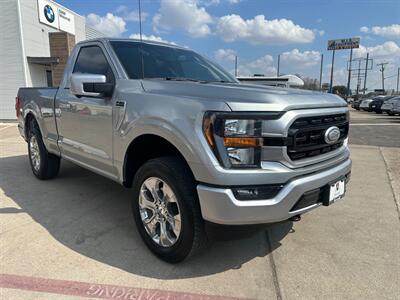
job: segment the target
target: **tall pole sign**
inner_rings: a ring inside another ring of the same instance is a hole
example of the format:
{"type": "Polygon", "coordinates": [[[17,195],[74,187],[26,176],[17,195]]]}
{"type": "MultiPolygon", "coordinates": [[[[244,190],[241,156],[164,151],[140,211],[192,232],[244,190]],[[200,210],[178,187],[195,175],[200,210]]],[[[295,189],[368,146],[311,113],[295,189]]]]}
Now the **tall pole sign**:
{"type": "MultiPolygon", "coordinates": [[[[335,51],[338,50],[351,49],[350,56],[351,56],[350,60],[353,60],[352,59],[352,49],[357,48],[359,48],[360,42],[360,38],[348,38],[346,39],[329,40],[328,43],[328,47],[327,47],[329,51],[333,51],[332,56],[331,75],[330,84],[330,88],[329,90],[331,94],[333,91],[333,77],[334,65],[335,51]]],[[[349,93],[350,87],[350,83],[351,71],[349,71],[347,90],[347,94],[349,93]]],[[[351,65],[351,61],[350,62],[351,65]]]]}

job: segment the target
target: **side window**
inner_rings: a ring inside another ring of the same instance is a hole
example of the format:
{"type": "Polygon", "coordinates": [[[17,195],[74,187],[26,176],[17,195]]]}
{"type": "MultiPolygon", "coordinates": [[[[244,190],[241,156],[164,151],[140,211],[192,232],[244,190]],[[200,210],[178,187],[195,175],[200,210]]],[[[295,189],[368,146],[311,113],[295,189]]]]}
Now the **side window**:
{"type": "Polygon", "coordinates": [[[101,48],[97,46],[89,46],[87,47],[82,47],[79,52],[73,71],[73,73],[81,73],[98,74],[105,75],[107,79],[107,82],[114,82],[114,76],[111,68],[101,48]]]}

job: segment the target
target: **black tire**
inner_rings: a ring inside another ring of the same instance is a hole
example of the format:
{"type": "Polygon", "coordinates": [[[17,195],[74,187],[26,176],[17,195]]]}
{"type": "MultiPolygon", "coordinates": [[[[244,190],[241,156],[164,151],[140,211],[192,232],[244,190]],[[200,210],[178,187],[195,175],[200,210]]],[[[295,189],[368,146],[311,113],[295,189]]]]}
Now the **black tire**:
{"type": "Polygon", "coordinates": [[[163,260],[172,263],[177,263],[198,252],[206,243],[206,238],[204,221],[201,214],[196,188],[196,183],[190,170],[186,163],[181,159],[177,157],[163,157],[155,159],[149,160],[136,172],[133,184],[133,191],[132,208],[135,221],[139,232],[147,247],[157,256],[163,260]],[[180,212],[181,218],[181,229],[180,234],[175,243],[169,247],[164,247],[156,243],[147,232],[141,218],[139,203],[139,196],[141,187],[144,181],[151,177],[156,177],[162,179],[172,190],[176,197],[180,212]]]}
{"type": "Polygon", "coordinates": [[[33,118],[29,123],[28,134],[28,154],[31,167],[33,173],[38,179],[45,180],[54,178],[58,175],[60,166],[60,157],[52,154],[48,153],[43,142],[41,132],[36,122],[33,118]],[[37,167],[35,167],[32,157],[32,145],[31,141],[34,139],[36,140],[39,156],[39,163],[37,167]]]}

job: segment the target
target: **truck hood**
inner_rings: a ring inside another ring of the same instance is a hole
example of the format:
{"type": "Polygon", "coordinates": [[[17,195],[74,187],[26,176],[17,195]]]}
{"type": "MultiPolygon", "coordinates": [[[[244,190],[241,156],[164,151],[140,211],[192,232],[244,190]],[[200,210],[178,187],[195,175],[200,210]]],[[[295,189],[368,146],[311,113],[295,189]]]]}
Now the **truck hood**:
{"type": "Polygon", "coordinates": [[[213,83],[203,83],[180,81],[143,80],[142,83],[144,90],[149,93],[180,97],[184,97],[198,100],[219,101],[225,102],[234,111],[286,111],[296,109],[324,108],[333,107],[346,107],[347,103],[341,98],[335,95],[324,93],[295,89],[280,88],[257,85],[245,84],[213,83]]]}

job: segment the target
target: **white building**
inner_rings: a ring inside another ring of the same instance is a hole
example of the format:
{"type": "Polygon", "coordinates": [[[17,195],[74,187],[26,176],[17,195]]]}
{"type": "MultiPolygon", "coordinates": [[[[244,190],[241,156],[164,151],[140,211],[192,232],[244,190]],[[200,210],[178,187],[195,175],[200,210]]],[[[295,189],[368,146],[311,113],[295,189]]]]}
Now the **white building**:
{"type": "MultiPolygon", "coordinates": [[[[14,108],[16,95],[19,87],[40,87],[52,86],[54,80],[53,75],[53,66],[58,63],[62,70],[62,58],[51,55],[50,42],[49,33],[58,32],[68,33],[68,41],[73,41],[74,44],[87,38],[102,36],[102,34],[86,26],[84,17],[52,1],[46,0],[0,0],[0,107],[0,119],[15,119],[15,113],[14,108]]],[[[57,44],[59,52],[62,44],[57,44]]]]}

